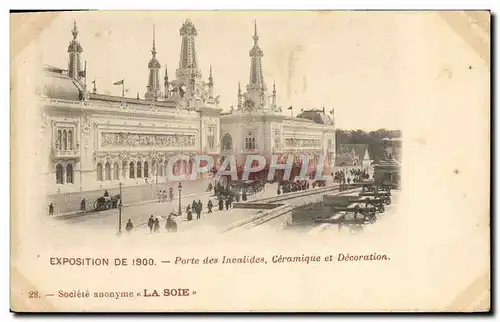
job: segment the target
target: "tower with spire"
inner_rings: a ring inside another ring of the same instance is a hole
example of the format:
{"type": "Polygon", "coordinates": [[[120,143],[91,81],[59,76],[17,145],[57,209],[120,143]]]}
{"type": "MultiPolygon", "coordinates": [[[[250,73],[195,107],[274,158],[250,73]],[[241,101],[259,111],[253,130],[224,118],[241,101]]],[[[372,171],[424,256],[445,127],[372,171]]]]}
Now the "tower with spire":
{"type": "Polygon", "coordinates": [[[180,29],[181,43],[181,48],[178,68],[175,73],[176,79],[170,83],[173,94],[171,98],[180,100],[184,102],[186,107],[191,108],[199,108],[202,106],[216,104],[217,99],[214,96],[213,88],[214,84],[212,73],[212,69],[210,66],[210,75],[207,81],[202,80],[202,75],[198,61],[195,43],[195,39],[197,35],[197,30],[192,21],[188,19],[182,24],[180,29]]]}
{"type": "Polygon", "coordinates": [[[73,38],[68,47],[67,51],[69,55],[68,68],[68,76],[80,82],[82,76],[81,55],[83,51],[82,47],[77,39],[78,33],[77,24],[75,19],[72,31],[73,38]]]}
{"type": "Polygon", "coordinates": [[[161,97],[160,88],[159,71],[161,67],[160,63],[156,57],[157,51],[156,53],[155,38],[155,28],[153,25],[153,42],[152,49],[151,54],[152,52],[152,57],[148,64],[149,74],[147,89],[145,96],[145,99],[155,101],[161,97]]]}
{"type": "Polygon", "coordinates": [[[201,78],[202,76],[198,64],[195,42],[195,38],[197,35],[197,31],[193,23],[188,18],[182,25],[180,29],[181,43],[181,49],[178,69],[176,71],[176,79],[174,83],[174,93],[182,98],[191,98],[200,94],[198,86],[201,82],[201,78]]]}
{"type": "Polygon", "coordinates": [[[252,48],[249,53],[251,61],[250,71],[249,82],[246,88],[247,90],[247,99],[253,102],[254,108],[264,108],[266,105],[266,97],[267,87],[264,80],[263,73],[262,62],[263,52],[258,44],[259,37],[257,31],[257,24],[254,20],[254,34],[253,36],[254,44],[252,48]]]}

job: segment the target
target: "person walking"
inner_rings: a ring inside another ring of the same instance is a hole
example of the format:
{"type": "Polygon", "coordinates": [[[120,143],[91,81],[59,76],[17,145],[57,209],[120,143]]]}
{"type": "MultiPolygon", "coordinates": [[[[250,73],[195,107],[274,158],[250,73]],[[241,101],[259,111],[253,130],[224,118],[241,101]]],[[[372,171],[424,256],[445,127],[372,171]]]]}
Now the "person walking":
{"type": "Polygon", "coordinates": [[[198,200],[198,201],[196,205],[197,220],[201,219],[202,205],[201,200],[198,200]]]}
{"type": "Polygon", "coordinates": [[[212,211],[213,205],[212,200],[209,200],[207,205],[208,211],[208,213],[212,213],[212,211]]]}
{"type": "Polygon", "coordinates": [[[131,219],[129,219],[126,225],[126,231],[130,233],[133,229],[133,225],[131,221],[131,219]]]}
{"type": "Polygon", "coordinates": [[[157,217],[156,220],[154,222],[154,232],[158,232],[160,228],[159,220],[157,217]]]}
{"type": "Polygon", "coordinates": [[[153,215],[151,215],[148,221],[148,227],[150,228],[150,232],[154,231],[153,230],[154,225],[155,221],[153,217],[153,215]]]}

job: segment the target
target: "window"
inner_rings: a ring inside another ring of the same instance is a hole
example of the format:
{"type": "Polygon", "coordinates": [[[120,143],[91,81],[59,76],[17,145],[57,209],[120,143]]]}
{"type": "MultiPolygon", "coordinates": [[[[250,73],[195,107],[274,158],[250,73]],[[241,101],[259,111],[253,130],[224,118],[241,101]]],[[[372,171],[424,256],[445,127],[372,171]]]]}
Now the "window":
{"type": "Polygon", "coordinates": [[[281,149],[281,140],[279,138],[275,138],[275,144],[274,142],[275,149],[281,149]]]}
{"type": "Polygon", "coordinates": [[[61,150],[62,149],[61,146],[62,135],[61,130],[58,130],[57,136],[56,147],[57,150],[61,150]]]}
{"type": "Polygon", "coordinates": [[[97,181],[103,181],[102,170],[102,165],[103,164],[99,163],[97,165],[97,181]]]}
{"type": "Polygon", "coordinates": [[[72,132],[70,129],[68,132],[68,149],[71,150],[73,149],[73,141],[72,132]]]}
{"type": "Polygon", "coordinates": [[[160,160],[160,161],[158,165],[158,170],[157,168],[158,174],[159,176],[163,176],[163,160],[160,160]]]}
{"type": "Polygon", "coordinates": [[[108,161],[105,165],[105,180],[111,181],[111,167],[109,162],[108,161]]]}
{"type": "Polygon", "coordinates": [[[149,170],[148,166],[149,166],[147,161],[145,161],[144,164],[144,177],[147,178],[149,177],[149,170]]]}
{"type": "Polygon", "coordinates": [[[125,178],[127,177],[127,161],[123,160],[125,161],[122,161],[122,177],[125,178]]]}
{"type": "Polygon", "coordinates": [[[255,150],[256,147],[254,133],[252,132],[247,132],[247,134],[245,138],[245,149],[249,151],[251,151],[255,150]]]}
{"type": "Polygon", "coordinates": [[[113,180],[119,180],[119,167],[117,162],[116,161],[113,165],[113,180]]]}
{"type": "Polygon", "coordinates": [[[159,173],[157,171],[159,170],[156,168],[157,164],[156,161],[153,160],[152,163],[152,169],[153,173],[151,174],[156,175],[159,173]]]}
{"type": "Polygon", "coordinates": [[[227,151],[231,151],[233,148],[232,143],[232,139],[230,134],[229,133],[225,133],[222,138],[221,141],[222,150],[227,151]]]}
{"type": "Polygon", "coordinates": [[[65,129],[63,132],[63,143],[62,141],[63,146],[62,150],[65,150],[63,151],[67,150],[67,133],[65,129]]]}
{"type": "Polygon", "coordinates": [[[69,163],[66,167],[66,183],[72,184],[73,182],[73,166],[70,164],[69,163]]]}
{"type": "Polygon", "coordinates": [[[210,127],[209,129],[208,127],[208,131],[207,140],[209,149],[213,149],[215,146],[214,128],[215,127],[210,127]]]}
{"type": "Polygon", "coordinates": [[[56,183],[59,184],[63,184],[63,166],[60,164],[59,163],[56,167],[56,183]]]}
{"type": "Polygon", "coordinates": [[[135,166],[133,162],[130,162],[129,165],[129,178],[135,178],[135,166]]]}
{"type": "Polygon", "coordinates": [[[141,162],[137,162],[137,178],[142,178],[142,166],[141,162]]]}

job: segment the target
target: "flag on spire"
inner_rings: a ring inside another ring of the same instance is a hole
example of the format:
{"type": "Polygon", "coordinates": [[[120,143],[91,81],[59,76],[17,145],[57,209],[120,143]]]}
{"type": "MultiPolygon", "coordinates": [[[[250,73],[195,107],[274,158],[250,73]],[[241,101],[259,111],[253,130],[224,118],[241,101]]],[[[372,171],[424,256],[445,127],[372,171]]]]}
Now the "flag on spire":
{"type": "Polygon", "coordinates": [[[292,110],[292,106],[291,105],[288,109],[288,110],[292,110]]]}
{"type": "Polygon", "coordinates": [[[123,79],[119,81],[113,83],[113,85],[123,85],[124,84],[124,80],[123,79]]]}

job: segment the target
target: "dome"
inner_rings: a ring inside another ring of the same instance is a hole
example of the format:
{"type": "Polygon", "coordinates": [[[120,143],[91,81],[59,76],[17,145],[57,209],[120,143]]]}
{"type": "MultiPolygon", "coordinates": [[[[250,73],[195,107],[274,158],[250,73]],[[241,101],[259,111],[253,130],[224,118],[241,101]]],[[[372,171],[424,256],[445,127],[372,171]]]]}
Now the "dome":
{"type": "Polygon", "coordinates": [[[317,124],[328,125],[333,125],[333,121],[328,115],[324,114],[322,110],[307,110],[309,111],[304,111],[297,115],[297,118],[301,118],[310,120],[317,124]]]}
{"type": "Polygon", "coordinates": [[[84,90],[73,79],[65,75],[50,72],[45,74],[43,88],[42,92],[44,96],[55,99],[59,99],[77,101],[81,100],[81,94],[84,90]]]}

